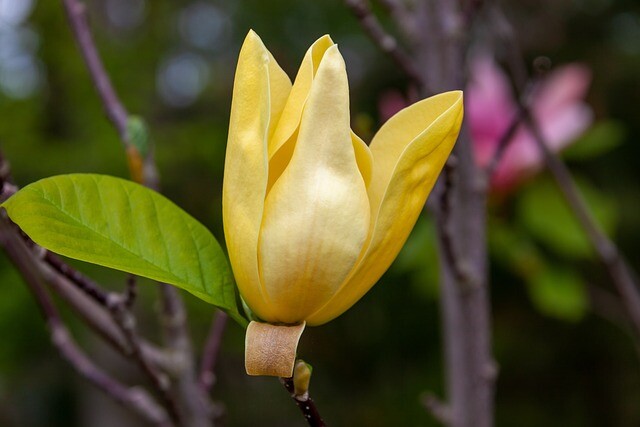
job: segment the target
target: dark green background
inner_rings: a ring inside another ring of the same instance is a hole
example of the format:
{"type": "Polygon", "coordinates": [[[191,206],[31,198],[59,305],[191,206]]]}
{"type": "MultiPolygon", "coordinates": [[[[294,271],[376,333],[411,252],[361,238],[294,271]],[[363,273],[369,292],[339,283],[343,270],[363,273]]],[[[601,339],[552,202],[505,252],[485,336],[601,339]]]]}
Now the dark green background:
{"type": "MultiPolygon", "coordinates": [[[[404,88],[403,77],[371,43],[341,1],[157,1],[95,0],[88,3],[97,42],[114,84],[128,110],[148,120],[165,194],[223,238],[221,222],[221,184],[233,72],[241,41],[250,27],[257,32],[292,78],[307,47],[319,36],[329,32],[346,58],[351,83],[354,126],[367,139],[380,124],[376,106],[381,93],[391,88],[404,88]],[[208,76],[201,88],[184,99],[179,96],[185,85],[174,82],[179,91],[165,98],[158,89],[164,67],[181,58],[188,72],[208,76]],[[124,22],[112,18],[116,7],[125,7],[124,22]],[[134,6],[144,5],[140,16],[134,6]]],[[[542,174],[509,197],[490,202],[490,226],[494,353],[500,367],[496,396],[497,426],[640,426],[640,369],[638,347],[624,325],[595,313],[588,301],[588,285],[613,290],[607,276],[584,241],[547,176],[542,174]]],[[[326,326],[306,330],[299,354],[315,367],[311,391],[330,426],[436,426],[419,402],[425,391],[444,392],[434,230],[428,217],[421,220],[402,254],[378,285],[351,310],[326,326]]],[[[640,169],[637,165],[640,154],[640,4],[622,0],[528,1],[504,2],[506,13],[513,21],[529,64],[538,55],[548,56],[555,65],[579,60],[592,68],[594,78],[588,99],[595,112],[597,129],[565,156],[606,226],[636,269],[640,247],[640,169]]],[[[6,59],[7,31],[28,31],[19,52],[30,54],[39,74],[39,86],[18,99],[0,84],[0,148],[11,164],[16,182],[22,186],[45,176],[72,172],[93,172],[127,176],[126,162],[116,132],[105,118],[58,1],[37,1],[29,18],[14,29],[0,22],[0,69],[6,59]]],[[[53,350],[36,306],[15,271],[4,259],[0,260],[0,426],[108,426],[121,416],[119,409],[87,386],[53,350]]],[[[304,421],[282,387],[275,379],[246,377],[243,368],[243,330],[232,324],[226,333],[213,397],[225,407],[227,426],[302,426],[304,421]]],[[[71,315],[66,316],[79,341],[116,376],[125,381],[138,381],[131,366],[103,348],[71,315]]],[[[154,284],[142,280],[137,308],[147,335],[157,337],[154,284]]],[[[199,349],[208,329],[213,308],[185,294],[188,303],[192,335],[199,349]]],[[[79,264],[111,289],[122,289],[126,276],[79,264]]],[[[474,40],[486,40],[491,21],[474,33],[474,40]]]]}

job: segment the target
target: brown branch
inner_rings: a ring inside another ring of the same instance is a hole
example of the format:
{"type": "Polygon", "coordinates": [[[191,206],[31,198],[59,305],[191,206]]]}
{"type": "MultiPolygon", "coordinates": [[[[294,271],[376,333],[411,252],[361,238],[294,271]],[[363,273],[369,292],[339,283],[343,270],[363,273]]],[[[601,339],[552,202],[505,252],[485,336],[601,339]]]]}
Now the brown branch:
{"type": "MultiPolygon", "coordinates": [[[[35,267],[39,270],[51,289],[67,303],[79,317],[83,319],[91,329],[97,333],[123,355],[129,357],[133,352],[121,327],[116,321],[105,305],[102,305],[89,296],[76,283],[52,268],[49,264],[39,261],[34,257],[35,267]]],[[[141,351],[146,359],[151,363],[159,367],[165,367],[170,366],[170,362],[163,351],[147,341],[140,339],[140,345],[141,351]]],[[[45,250],[38,247],[31,250],[45,250]]]]}
{"type": "Polygon", "coordinates": [[[134,303],[137,296],[137,276],[133,274],[129,274],[127,278],[126,286],[123,297],[123,302],[124,306],[128,309],[132,308],[134,303]]]}
{"type": "MultiPolygon", "coordinates": [[[[159,190],[158,173],[150,149],[142,160],[142,173],[131,166],[140,163],[140,154],[135,146],[131,149],[127,127],[129,118],[126,110],[120,101],[100,60],[88,23],[85,6],[76,0],[62,0],[69,22],[79,46],[92,79],[109,118],[118,131],[128,156],[132,177],[138,177],[141,183],[157,191],[159,190]]],[[[164,333],[167,344],[174,354],[175,367],[173,371],[177,380],[176,389],[182,408],[181,415],[189,419],[185,421],[190,425],[208,425],[210,413],[209,402],[203,394],[196,377],[191,344],[186,325],[186,316],[183,303],[176,289],[168,284],[160,283],[164,333]]]]}
{"type": "Polygon", "coordinates": [[[77,0],[62,0],[67,17],[86,64],[109,119],[116,128],[124,145],[128,144],[127,126],[128,118],[128,114],[125,108],[119,99],[113,87],[96,48],[89,26],[86,10],[86,6],[77,0]]]}
{"type": "Polygon", "coordinates": [[[151,382],[162,398],[172,420],[179,425],[180,417],[180,411],[177,403],[171,392],[170,381],[166,374],[162,372],[146,358],[142,348],[141,339],[136,330],[136,319],[126,305],[125,301],[122,296],[112,294],[112,298],[108,301],[108,306],[111,311],[131,350],[130,356],[136,363],[151,382]]]}
{"type": "Polygon", "coordinates": [[[446,426],[451,424],[451,417],[450,408],[436,396],[430,392],[425,392],[421,398],[421,402],[427,411],[438,421],[442,424],[446,426]]]}
{"type": "Polygon", "coordinates": [[[491,27],[501,43],[506,47],[505,51],[507,55],[506,62],[511,73],[511,77],[518,91],[524,92],[528,81],[528,74],[523,57],[517,42],[518,38],[510,22],[497,2],[490,2],[488,9],[487,20],[491,22],[491,27]]]}
{"type": "MultiPolygon", "coordinates": [[[[45,250],[44,261],[56,271],[67,278],[90,297],[100,304],[106,307],[109,298],[108,293],[102,289],[101,289],[99,285],[64,262],[61,258],[49,251],[45,250]]],[[[25,238],[29,239],[26,235],[25,238]]]]}
{"type": "MultiPolygon", "coordinates": [[[[437,221],[441,274],[441,296],[447,391],[447,417],[440,419],[453,427],[491,427],[494,417],[494,392],[497,368],[491,354],[490,308],[487,272],[486,213],[486,195],[487,183],[482,172],[476,165],[468,132],[464,124],[454,151],[459,167],[447,167],[432,196],[437,221]]],[[[465,88],[465,53],[468,47],[470,26],[483,2],[478,0],[455,2],[447,0],[416,1],[412,15],[393,14],[398,26],[410,36],[414,50],[411,56],[415,61],[417,73],[413,75],[413,68],[407,69],[400,60],[399,67],[413,79],[419,82],[424,97],[434,92],[465,88]]],[[[345,0],[359,19],[364,30],[384,49],[383,40],[371,34],[371,26],[364,20],[369,12],[363,1],[345,0]]]]}
{"type": "Polygon", "coordinates": [[[345,5],[349,8],[365,32],[381,51],[388,55],[400,70],[418,87],[419,91],[429,92],[415,67],[414,63],[408,55],[402,51],[396,39],[385,30],[379,21],[372,12],[366,0],[344,0],[345,5]]]}
{"type": "Polygon", "coordinates": [[[151,346],[139,337],[135,331],[135,318],[126,306],[125,296],[105,292],[93,281],[66,264],[57,256],[33,243],[18,227],[13,224],[22,237],[24,242],[31,247],[32,256],[37,263],[38,258],[34,253],[43,253],[42,260],[47,262],[49,269],[42,265],[40,269],[42,275],[59,294],[65,300],[82,315],[89,325],[92,326],[125,355],[134,359],[148,375],[160,393],[167,393],[169,380],[156,370],[156,366],[167,366],[166,362],[158,364],[157,350],[152,354],[151,346]],[[110,316],[105,309],[110,311],[110,316]],[[92,299],[86,299],[85,295],[92,299]]]}
{"type": "Polygon", "coordinates": [[[377,0],[379,4],[380,4],[388,11],[390,15],[395,16],[405,16],[407,12],[407,8],[405,4],[404,4],[402,0],[377,0]]]}
{"type": "MultiPolygon", "coordinates": [[[[607,236],[593,216],[574,181],[570,171],[558,156],[549,149],[546,139],[530,110],[526,96],[516,96],[525,122],[529,129],[547,167],[597,255],[607,270],[617,291],[621,297],[626,311],[638,337],[640,337],[640,286],[638,282],[637,275],[629,265],[613,241],[607,236]]],[[[516,81],[516,87],[521,88],[527,85],[520,82],[526,72],[521,56],[519,47],[516,43],[513,28],[505,17],[499,7],[495,6],[493,12],[498,21],[505,40],[509,48],[511,61],[509,62],[513,76],[516,81]],[[520,60],[515,59],[520,56],[520,60]]],[[[548,59],[537,60],[535,66],[536,74],[536,80],[549,69],[548,59]]],[[[534,86],[535,82],[528,85],[529,89],[534,86]]],[[[532,90],[521,90],[529,94],[532,90]]]]}
{"type": "Polygon", "coordinates": [[[175,364],[172,373],[176,380],[174,385],[176,394],[179,399],[182,410],[181,414],[186,425],[197,427],[209,426],[214,415],[213,406],[206,393],[201,387],[197,377],[191,341],[187,328],[186,313],[183,302],[176,288],[168,284],[160,283],[161,305],[161,318],[165,343],[172,352],[175,364]]]}
{"type": "Polygon", "coordinates": [[[296,395],[293,378],[279,378],[286,390],[287,390],[307,421],[310,427],[327,427],[321,416],[314,402],[309,395],[308,392],[302,395],[296,395]]]}
{"type": "Polygon", "coordinates": [[[519,107],[518,112],[509,125],[509,126],[498,141],[496,149],[489,164],[485,167],[485,175],[487,180],[487,184],[489,184],[491,179],[511,142],[513,141],[517,131],[523,123],[525,116],[525,110],[519,107]]]}
{"type": "Polygon", "coordinates": [[[51,330],[52,341],[66,360],[82,375],[98,388],[126,407],[142,416],[155,425],[159,426],[168,427],[173,425],[168,418],[165,410],[143,389],[136,387],[129,388],[111,377],[94,364],[91,360],[72,340],[67,330],[58,323],[48,322],[51,330]]]}
{"type": "Polygon", "coordinates": [[[57,311],[53,302],[41,283],[43,279],[33,267],[33,255],[31,250],[14,229],[3,211],[0,221],[0,242],[4,248],[9,258],[16,266],[33,294],[42,312],[50,331],[53,344],[57,347],[61,354],[76,371],[101,390],[118,402],[137,413],[155,425],[166,427],[173,425],[168,419],[165,411],[143,389],[129,388],[111,377],[94,364],[91,360],[77,345],[73,340],[57,311]]]}
{"type": "Polygon", "coordinates": [[[585,233],[599,258],[607,270],[617,290],[621,297],[628,315],[634,326],[636,334],[640,335],[640,289],[635,274],[624,258],[617,247],[601,228],[585,202],[566,165],[549,149],[545,138],[529,109],[523,105],[526,111],[526,122],[543,157],[546,167],[550,172],[568,204],[585,233]]]}
{"type": "MultiPolygon", "coordinates": [[[[491,427],[494,422],[494,393],[497,370],[491,351],[490,305],[488,275],[488,260],[486,236],[486,180],[475,162],[473,149],[467,126],[463,123],[454,151],[457,161],[456,167],[445,170],[437,186],[434,212],[437,222],[440,268],[440,290],[445,366],[446,401],[438,407],[447,408],[445,419],[449,427],[491,427]]],[[[419,3],[415,14],[419,22],[420,35],[415,38],[415,56],[423,79],[435,90],[440,91],[465,88],[465,54],[469,39],[466,28],[460,28],[464,20],[464,5],[446,0],[433,0],[419,3]]]]}
{"type": "Polygon", "coordinates": [[[216,310],[204,348],[202,356],[200,371],[200,383],[203,389],[209,392],[216,382],[215,367],[220,351],[224,332],[228,318],[227,314],[220,310],[216,310]]]}
{"type": "MultiPolygon", "coordinates": [[[[92,280],[62,261],[58,256],[37,245],[16,225],[7,219],[17,236],[21,237],[25,245],[30,249],[32,266],[47,283],[52,291],[69,304],[76,314],[84,320],[89,327],[122,354],[126,356],[131,355],[132,351],[122,330],[107,309],[109,300],[114,298],[92,280]]],[[[0,203],[17,191],[17,187],[9,183],[11,179],[9,163],[0,152],[0,189],[0,203]]],[[[148,342],[141,340],[140,346],[145,358],[155,365],[160,366],[167,366],[168,362],[161,350],[148,342]]]]}
{"type": "Polygon", "coordinates": [[[469,268],[468,264],[464,264],[464,259],[459,255],[459,251],[456,247],[456,243],[454,225],[449,219],[451,215],[452,205],[452,199],[451,190],[455,185],[454,181],[455,177],[455,170],[457,163],[456,157],[451,154],[442,172],[441,179],[440,190],[439,211],[436,217],[441,234],[441,248],[443,256],[451,267],[457,281],[462,284],[468,289],[478,286],[477,282],[469,268]]]}

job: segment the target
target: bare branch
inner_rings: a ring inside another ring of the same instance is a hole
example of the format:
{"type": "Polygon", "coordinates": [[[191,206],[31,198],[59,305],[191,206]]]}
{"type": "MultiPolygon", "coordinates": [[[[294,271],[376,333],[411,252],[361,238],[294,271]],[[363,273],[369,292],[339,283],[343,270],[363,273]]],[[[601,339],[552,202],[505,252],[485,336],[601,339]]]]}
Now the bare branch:
{"type": "Polygon", "coordinates": [[[168,410],[171,419],[179,425],[180,413],[178,405],[171,392],[170,381],[166,374],[158,370],[145,356],[142,350],[141,338],[139,336],[136,329],[136,319],[127,307],[123,298],[118,295],[112,294],[108,305],[128,344],[131,350],[131,356],[151,382],[162,398],[168,410]]]}
{"type": "Polygon", "coordinates": [[[34,296],[45,318],[51,333],[52,342],[71,366],[80,374],[112,398],[140,415],[157,426],[168,427],[172,425],[164,409],[155,402],[143,389],[129,388],[111,377],[94,364],[91,360],[77,345],[71,337],[42,283],[42,277],[38,274],[38,270],[33,268],[33,256],[30,249],[11,225],[4,212],[0,221],[0,241],[8,256],[18,269],[34,296]]]}
{"type": "Polygon", "coordinates": [[[485,175],[489,184],[490,181],[511,142],[513,141],[517,131],[523,123],[525,114],[525,110],[519,107],[518,113],[512,120],[509,126],[499,140],[496,149],[490,162],[485,169],[485,175]]]}
{"type": "Polygon", "coordinates": [[[439,211],[436,216],[441,233],[441,246],[442,254],[451,267],[457,281],[463,285],[462,289],[470,289],[478,286],[477,281],[473,274],[470,270],[469,265],[464,262],[464,258],[459,255],[459,251],[456,247],[454,231],[454,224],[450,221],[452,205],[451,194],[451,190],[454,186],[455,172],[457,161],[455,156],[451,155],[444,167],[441,180],[439,211]]]}
{"type": "Polygon", "coordinates": [[[161,319],[166,346],[171,350],[174,360],[174,369],[171,373],[176,379],[175,388],[182,410],[181,414],[185,419],[186,424],[193,427],[205,427],[211,424],[210,419],[214,416],[213,407],[204,390],[200,385],[197,377],[192,346],[187,327],[187,319],[183,301],[176,288],[168,284],[160,283],[161,305],[161,319]]]}
{"type": "Polygon", "coordinates": [[[204,348],[202,356],[200,371],[200,383],[204,390],[210,391],[216,381],[215,368],[222,342],[222,339],[228,318],[227,314],[220,310],[216,310],[204,348]]]}
{"type": "Polygon", "coordinates": [[[131,309],[134,303],[137,296],[137,276],[133,274],[128,274],[126,286],[123,297],[123,303],[126,308],[131,309]]]}
{"type": "Polygon", "coordinates": [[[86,10],[86,6],[77,0],[62,0],[69,22],[95,86],[101,99],[106,112],[109,119],[116,128],[124,145],[128,144],[127,137],[127,131],[128,113],[123,105],[120,101],[113,87],[102,62],[99,56],[89,27],[86,10]]]}
{"type": "MultiPolygon", "coordinates": [[[[490,309],[487,273],[486,212],[486,179],[475,163],[470,139],[464,123],[454,151],[459,167],[447,166],[431,197],[437,221],[441,272],[441,296],[447,389],[447,425],[458,427],[488,427],[493,425],[494,390],[497,371],[491,353],[490,309]]],[[[455,2],[444,0],[430,0],[417,3],[411,17],[399,14],[394,16],[400,29],[404,30],[411,38],[417,73],[407,72],[410,78],[421,83],[422,95],[427,96],[436,91],[459,89],[465,86],[465,71],[464,54],[468,47],[470,26],[483,2],[474,0],[455,2]]],[[[369,33],[365,18],[370,11],[362,1],[345,1],[359,18],[363,29],[369,33]]],[[[407,73],[406,67],[399,67],[407,73]]]]}
{"type": "MultiPolygon", "coordinates": [[[[14,229],[14,233],[19,236],[30,250],[32,266],[55,293],[71,306],[75,313],[81,317],[91,329],[104,339],[123,355],[129,356],[132,351],[120,327],[114,320],[107,308],[110,295],[92,280],[65,263],[56,255],[37,245],[14,224],[10,224],[14,229]]],[[[17,191],[17,187],[9,183],[10,178],[10,166],[0,152],[0,168],[3,172],[0,177],[1,192],[0,201],[4,200],[17,191]]],[[[142,340],[140,344],[142,352],[150,362],[158,366],[165,366],[169,363],[161,350],[146,341],[142,340]]]]}
{"type": "MultiPolygon", "coordinates": [[[[87,21],[86,10],[83,4],[76,0],[62,0],[71,26],[93,81],[109,118],[116,128],[125,147],[129,160],[131,175],[145,185],[159,192],[158,173],[150,149],[141,160],[140,154],[130,143],[127,126],[129,117],[126,110],[120,101],[101,62],[87,21]],[[139,167],[144,168],[141,173],[139,167]]],[[[173,360],[177,362],[172,373],[177,374],[177,389],[182,408],[181,415],[190,419],[189,425],[205,425],[209,423],[209,402],[203,394],[195,376],[194,358],[186,325],[186,316],[183,304],[176,289],[169,285],[161,283],[160,288],[163,311],[163,324],[166,341],[174,354],[173,360]]]]}
{"type": "Polygon", "coordinates": [[[420,91],[427,91],[424,86],[424,83],[416,69],[414,64],[410,57],[402,51],[396,39],[391,34],[387,33],[373,13],[365,0],[344,0],[346,5],[359,22],[365,32],[379,48],[383,52],[389,56],[403,73],[417,86],[420,91]]]}
{"type": "Polygon", "coordinates": [[[452,424],[451,417],[450,408],[436,396],[431,392],[425,392],[421,398],[421,401],[423,405],[435,419],[439,421],[443,425],[447,426],[452,424]]]}
{"type": "MultiPolygon", "coordinates": [[[[572,177],[571,172],[558,156],[549,149],[546,139],[530,110],[527,99],[531,89],[522,89],[525,95],[517,97],[520,111],[526,124],[530,130],[546,165],[571,209],[601,261],[609,273],[615,287],[622,298],[625,309],[634,327],[635,332],[640,338],[640,287],[636,274],[629,265],[615,244],[604,232],[591,213],[572,177]]],[[[505,41],[510,49],[512,59],[509,63],[517,86],[521,88],[528,85],[521,82],[526,71],[521,58],[521,54],[518,46],[514,40],[512,27],[499,8],[495,5],[493,13],[500,23],[505,41]]],[[[543,59],[536,61],[535,67],[538,79],[549,67],[549,60],[543,59]]],[[[529,83],[528,88],[532,88],[535,83],[529,83]]]]}
{"type": "Polygon", "coordinates": [[[321,416],[314,402],[309,395],[308,392],[302,395],[296,395],[293,378],[281,378],[280,380],[286,390],[290,393],[292,398],[300,410],[307,421],[310,427],[325,427],[326,425],[321,416]]]}
{"type": "Polygon", "coordinates": [[[56,255],[48,251],[46,251],[44,255],[44,260],[56,271],[67,278],[79,288],[101,305],[106,306],[108,301],[108,293],[92,280],[82,274],[64,262],[56,255]]]}
{"type": "Polygon", "coordinates": [[[638,335],[640,335],[640,289],[635,274],[626,261],[616,246],[601,228],[590,211],[565,164],[548,147],[546,140],[533,116],[526,106],[522,106],[526,109],[526,122],[543,157],[546,166],[555,180],[559,188],[601,261],[605,266],[617,290],[622,298],[624,305],[638,335]]]}
{"type": "Polygon", "coordinates": [[[403,16],[408,13],[406,5],[404,4],[402,0],[378,0],[378,4],[379,3],[393,16],[403,16]]]}

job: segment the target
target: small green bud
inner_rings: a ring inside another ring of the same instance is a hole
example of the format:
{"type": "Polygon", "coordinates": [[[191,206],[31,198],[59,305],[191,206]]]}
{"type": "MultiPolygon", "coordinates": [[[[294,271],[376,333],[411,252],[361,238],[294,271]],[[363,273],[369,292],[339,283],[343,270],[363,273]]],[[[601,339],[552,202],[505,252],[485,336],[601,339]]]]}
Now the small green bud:
{"type": "Polygon", "coordinates": [[[147,125],[143,119],[139,116],[132,115],[128,117],[127,126],[127,140],[140,154],[143,158],[147,156],[149,149],[149,137],[147,125]]]}
{"type": "Polygon", "coordinates": [[[312,370],[313,370],[312,366],[300,359],[298,359],[295,364],[293,376],[294,390],[294,394],[296,397],[301,396],[306,396],[308,392],[312,370]]]}

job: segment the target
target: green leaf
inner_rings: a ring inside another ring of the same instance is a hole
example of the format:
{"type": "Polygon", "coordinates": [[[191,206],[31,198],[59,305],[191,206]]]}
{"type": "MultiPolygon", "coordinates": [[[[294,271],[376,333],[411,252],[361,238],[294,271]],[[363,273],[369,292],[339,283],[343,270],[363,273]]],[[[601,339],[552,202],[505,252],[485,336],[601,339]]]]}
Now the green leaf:
{"type": "Polygon", "coordinates": [[[519,276],[527,279],[533,275],[538,274],[541,269],[546,267],[544,258],[528,233],[524,232],[510,223],[502,221],[500,218],[490,218],[489,226],[488,241],[491,254],[496,260],[507,267],[519,276]]]}
{"type": "MultiPolygon", "coordinates": [[[[517,213],[519,219],[525,227],[537,240],[541,241],[560,254],[575,258],[588,257],[593,254],[593,249],[580,225],[577,221],[574,214],[569,208],[560,191],[552,181],[543,179],[535,182],[524,190],[518,200],[517,213]]],[[[608,197],[583,181],[579,180],[577,182],[581,193],[595,218],[608,234],[612,234],[615,228],[617,217],[615,205],[608,197]]]]}
{"type": "Polygon", "coordinates": [[[622,144],[626,136],[626,129],[623,123],[612,120],[600,122],[594,126],[574,143],[563,152],[563,157],[572,160],[586,160],[600,156],[622,144]]]}
{"type": "Polygon", "coordinates": [[[573,321],[578,321],[584,317],[588,307],[587,297],[584,284],[579,276],[570,270],[557,268],[549,268],[543,270],[529,281],[529,294],[532,301],[538,310],[542,313],[562,320],[573,321]]]}
{"type": "Polygon", "coordinates": [[[109,176],[89,174],[69,174],[44,179],[26,186],[2,204],[11,219],[36,243],[61,255],[131,273],[177,286],[226,311],[241,324],[247,324],[238,311],[235,290],[231,272],[223,252],[212,234],[200,223],[162,195],[133,182],[109,176]]]}

